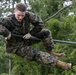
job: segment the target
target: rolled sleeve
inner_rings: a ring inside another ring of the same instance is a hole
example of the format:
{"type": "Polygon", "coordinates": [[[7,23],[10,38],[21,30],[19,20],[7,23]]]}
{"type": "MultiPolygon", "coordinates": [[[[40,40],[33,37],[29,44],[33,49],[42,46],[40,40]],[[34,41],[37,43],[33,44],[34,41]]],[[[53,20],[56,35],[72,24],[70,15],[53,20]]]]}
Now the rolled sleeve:
{"type": "Polygon", "coordinates": [[[0,18],[0,34],[4,36],[5,37],[7,37],[8,36],[10,32],[7,28],[9,24],[8,23],[8,19],[6,18],[0,18]]]}
{"type": "Polygon", "coordinates": [[[0,34],[4,36],[5,37],[7,37],[8,36],[10,32],[9,33],[8,29],[6,29],[1,23],[0,26],[0,34]]]}

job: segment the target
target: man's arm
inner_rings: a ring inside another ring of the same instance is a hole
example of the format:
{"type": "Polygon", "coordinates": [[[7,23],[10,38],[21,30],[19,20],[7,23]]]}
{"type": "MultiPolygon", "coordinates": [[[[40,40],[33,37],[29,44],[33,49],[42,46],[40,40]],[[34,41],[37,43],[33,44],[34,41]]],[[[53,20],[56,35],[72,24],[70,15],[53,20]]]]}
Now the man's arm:
{"type": "Polygon", "coordinates": [[[34,27],[33,28],[29,33],[32,35],[33,35],[41,31],[44,25],[43,21],[42,20],[39,16],[35,14],[30,12],[28,15],[29,15],[30,24],[31,22],[34,27]]]}
{"type": "Polygon", "coordinates": [[[4,36],[4,37],[8,37],[11,33],[6,27],[7,22],[6,18],[0,18],[0,34],[4,36]]]}

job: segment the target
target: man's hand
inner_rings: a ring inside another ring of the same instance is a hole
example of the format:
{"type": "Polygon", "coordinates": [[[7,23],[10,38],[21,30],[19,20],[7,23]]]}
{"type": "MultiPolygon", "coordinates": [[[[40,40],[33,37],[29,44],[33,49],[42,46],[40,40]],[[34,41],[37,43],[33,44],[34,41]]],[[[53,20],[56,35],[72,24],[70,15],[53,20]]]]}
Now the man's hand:
{"type": "Polygon", "coordinates": [[[29,33],[25,35],[22,37],[25,39],[30,39],[31,38],[31,34],[29,33]]]}
{"type": "Polygon", "coordinates": [[[6,40],[11,38],[11,31],[7,37],[5,37],[6,40]]]}

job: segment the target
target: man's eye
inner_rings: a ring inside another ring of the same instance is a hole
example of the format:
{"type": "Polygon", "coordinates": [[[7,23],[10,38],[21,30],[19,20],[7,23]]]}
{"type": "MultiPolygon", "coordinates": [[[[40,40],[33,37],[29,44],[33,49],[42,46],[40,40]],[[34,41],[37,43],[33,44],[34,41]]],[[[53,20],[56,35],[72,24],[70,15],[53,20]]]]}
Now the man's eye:
{"type": "Polygon", "coordinates": [[[18,16],[20,16],[19,14],[18,16]]]}

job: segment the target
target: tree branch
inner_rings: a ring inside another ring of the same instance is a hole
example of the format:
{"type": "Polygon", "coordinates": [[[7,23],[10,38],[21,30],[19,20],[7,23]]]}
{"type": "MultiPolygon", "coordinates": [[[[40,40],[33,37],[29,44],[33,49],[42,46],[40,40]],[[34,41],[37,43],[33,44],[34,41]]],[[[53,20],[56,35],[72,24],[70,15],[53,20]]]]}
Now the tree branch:
{"type": "Polygon", "coordinates": [[[46,22],[57,15],[62,11],[71,6],[71,5],[67,6],[62,8],[53,15],[46,19],[44,22],[46,22]]]}

